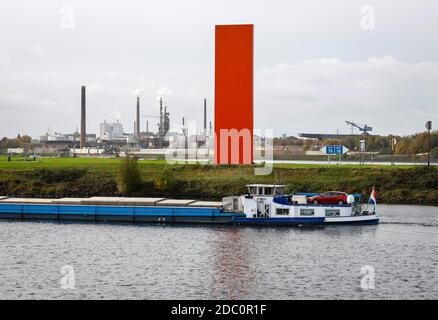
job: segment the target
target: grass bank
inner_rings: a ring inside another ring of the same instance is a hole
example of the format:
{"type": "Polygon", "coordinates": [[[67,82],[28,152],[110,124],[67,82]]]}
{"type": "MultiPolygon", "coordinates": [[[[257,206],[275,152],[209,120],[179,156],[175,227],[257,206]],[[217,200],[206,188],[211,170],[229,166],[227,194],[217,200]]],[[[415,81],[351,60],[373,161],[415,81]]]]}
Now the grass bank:
{"type": "MultiPolygon", "coordinates": [[[[185,165],[168,165],[162,160],[139,160],[139,168],[143,183],[136,193],[135,196],[170,196],[178,198],[216,199],[245,192],[244,185],[250,183],[285,183],[289,192],[321,192],[329,190],[340,190],[352,193],[361,193],[368,196],[373,185],[375,184],[379,202],[388,203],[438,204],[438,169],[412,166],[363,166],[349,165],[327,167],[320,165],[284,164],[276,165],[270,175],[262,176],[254,176],[254,166],[222,166],[191,164],[185,165]],[[166,177],[172,181],[156,184],[165,169],[166,177]]],[[[0,195],[35,197],[58,197],[65,196],[80,197],[100,195],[105,196],[120,195],[117,186],[116,177],[120,163],[119,159],[67,158],[56,158],[40,159],[34,162],[20,161],[8,162],[6,158],[0,158],[0,195]]]]}

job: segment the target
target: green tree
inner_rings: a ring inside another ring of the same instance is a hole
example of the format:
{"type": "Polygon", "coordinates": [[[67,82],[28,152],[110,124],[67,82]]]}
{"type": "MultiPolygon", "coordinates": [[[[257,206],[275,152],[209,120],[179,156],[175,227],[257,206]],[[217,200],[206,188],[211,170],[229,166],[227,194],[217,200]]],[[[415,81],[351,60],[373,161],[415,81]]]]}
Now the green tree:
{"type": "Polygon", "coordinates": [[[137,194],[143,183],[138,166],[138,161],[136,157],[130,157],[128,156],[122,160],[120,166],[119,171],[117,177],[117,184],[119,192],[126,195],[131,196],[137,194]]]}

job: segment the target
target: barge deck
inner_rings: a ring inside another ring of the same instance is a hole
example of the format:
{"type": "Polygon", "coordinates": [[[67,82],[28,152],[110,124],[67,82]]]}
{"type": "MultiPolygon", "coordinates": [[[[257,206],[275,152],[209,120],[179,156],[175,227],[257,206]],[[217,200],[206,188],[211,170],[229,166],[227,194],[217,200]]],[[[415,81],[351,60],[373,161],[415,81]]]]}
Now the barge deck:
{"type": "Polygon", "coordinates": [[[222,212],[222,202],[201,201],[191,200],[156,198],[139,198],[107,197],[47,199],[19,198],[1,197],[0,202],[0,219],[45,220],[95,221],[100,222],[147,222],[180,223],[232,223],[234,218],[244,218],[245,214],[222,212]]]}

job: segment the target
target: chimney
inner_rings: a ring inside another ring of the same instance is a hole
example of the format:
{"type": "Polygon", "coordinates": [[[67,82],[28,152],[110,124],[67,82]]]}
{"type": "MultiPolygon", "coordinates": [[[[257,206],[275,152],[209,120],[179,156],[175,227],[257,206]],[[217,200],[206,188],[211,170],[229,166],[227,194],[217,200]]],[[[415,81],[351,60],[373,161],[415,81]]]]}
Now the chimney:
{"type": "Polygon", "coordinates": [[[81,124],[80,143],[80,148],[84,148],[86,145],[86,87],[82,85],[81,90],[81,124]]]}
{"type": "Polygon", "coordinates": [[[206,98],[204,98],[204,132],[206,132],[207,128],[207,105],[206,98]]]}
{"type": "Polygon", "coordinates": [[[140,136],[140,99],[141,98],[137,97],[136,118],[136,122],[135,133],[138,139],[140,136]]]}

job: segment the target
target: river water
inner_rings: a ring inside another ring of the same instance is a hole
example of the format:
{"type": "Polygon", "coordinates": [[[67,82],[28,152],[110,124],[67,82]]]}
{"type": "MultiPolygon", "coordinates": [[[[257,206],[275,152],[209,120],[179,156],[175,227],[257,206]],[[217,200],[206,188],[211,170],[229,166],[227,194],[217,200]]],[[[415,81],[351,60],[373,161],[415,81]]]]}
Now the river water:
{"type": "Polygon", "coordinates": [[[136,225],[0,221],[0,299],[395,299],[438,299],[438,207],[389,205],[379,205],[381,224],[374,226],[332,226],[321,229],[233,227],[207,226],[136,225]],[[374,279],[374,289],[371,283],[361,279],[374,279]]]}

